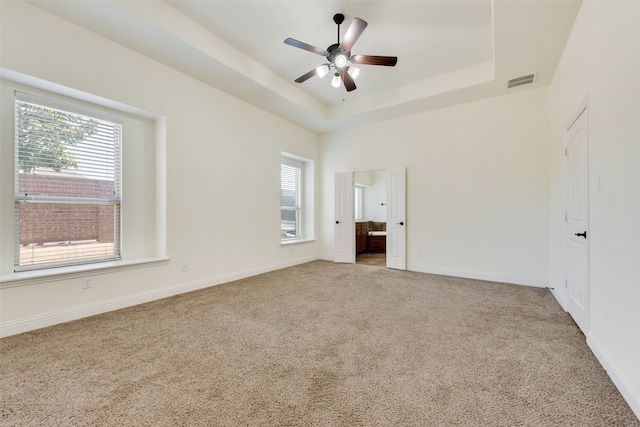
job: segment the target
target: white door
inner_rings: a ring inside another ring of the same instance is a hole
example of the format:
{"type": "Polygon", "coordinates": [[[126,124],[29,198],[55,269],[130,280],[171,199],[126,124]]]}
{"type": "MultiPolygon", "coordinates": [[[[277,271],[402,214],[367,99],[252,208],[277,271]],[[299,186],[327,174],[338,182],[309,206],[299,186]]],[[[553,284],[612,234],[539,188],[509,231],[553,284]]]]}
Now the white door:
{"type": "Polygon", "coordinates": [[[568,311],[582,331],[587,335],[588,329],[588,199],[588,135],[586,107],[582,107],[578,117],[570,126],[566,133],[567,148],[566,152],[568,177],[567,182],[567,267],[568,311]]]}
{"type": "Polygon", "coordinates": [[[386,257],[387,267],[395,269],[406,270],[406,171],[404,167],[387,169],[387,226],[386,257]]]}
{"type": "Polygon", "coordinates": [[[353,173],[336,173],[335,178],[335,253],[334,257],[336,263],[355,263],[355,235],[354,212],[354,196],[353,173]]]}

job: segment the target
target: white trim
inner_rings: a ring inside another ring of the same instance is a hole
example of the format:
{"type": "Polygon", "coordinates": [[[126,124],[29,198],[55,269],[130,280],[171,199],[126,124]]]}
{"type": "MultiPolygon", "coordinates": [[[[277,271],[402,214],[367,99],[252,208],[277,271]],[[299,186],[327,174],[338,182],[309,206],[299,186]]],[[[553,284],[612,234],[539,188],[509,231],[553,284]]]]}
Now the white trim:
{"type": "Polygon", "coordinates": [[[283,152],[281,158],[281,164],[302,170],[304,170],[305,165],[308,160],[298,160],[298,158],[295,158],[288,154],[283,152]]]}
{"type": "Polygon", "coordinates": [[[46,269],[16,272],[11,274],[0,276],[0,289],[46,282],[76,278],[88,275],[107,273],[146,267],[150,267],[167,264],[170,258],[162,257],[154,257],[150,258],[102,262],[46,269]]]}
{"type": "Polygon", "coordinates": [[[551,289],[552,294],[561,307],[566,313],[567,309],[565,301],[561,296],[562,294],[559,292],[554,288],[551,289]]]}
{"type": "MultiPolygon", "coordinates": [[[[449,269],[437,267],[433,267],[413,265],[407,265],[407,271],[455,277],[474,279],[479,280],[496,282],[536,287],[545,288],[550,287],[547,281],[538,279],[490,273],[474,272],[463,270],[449,269]]],[[[334,256],[325,254],[319,255],[318,259],[334,262],[334,256]]]]}
{"type": "Polygon", "coordinates": [[[587,336],[587,344],[590,348],[615,385],[638,419],[640,419],[640,398],[631,388],[617,369],[607,356],[603,350],[591,336],[587,336]]]}
{"type": "Polygon", "coordinates": [[[299,239],[295,239],[281,240],[280,244],[281,246],[285,246],[295,244],[300,244],[304,243],[315,242],[315,238],[301,238],[299,239]]]}
{"type": "Polygon", "coordinates": [[[335,262],[335,259],[334,254],[320,254],[319,256],[318,254],[318,259],[326,261],[335,262]]]}
{"type": "Polygon", "coordinates": [[[117,111],[143,117],[149,119],[156,120],[164,117],[163,116],[153,112],[112,100],[96,95],[45,80],[9,69],[0,67],[0,77],[8,80],[52,93],[54,95],[61,95],[74,100],[78,100],[117,111]]]}
{"type": "Polygon", "coordinates": [[[15,320],[0,324],[0,337],[5,337],[37,329],[71,321],[156,300],[229,282],[317,260],[317,257],[311,256],[289,261],[251,269],[243,271],[200,280],[191,282],[181,283],[163,288],[89,304],[82,305],[66,309],[15,320]]]}
{"type": "Polygon", "coordinates": [[[464,270],[451,269],[436,267],[412,265],[408,265],[407,270],[418,272],[433,274],[488,281],[505,283],[543,288],[548,286],[548,281],[525,277],[505,275],[501,274],[468,271],[464,270]]]}
{"type": "Polygon", "coordinates": [[[569,120],[565,126],[565,131],[569,131],[575,123],[586,110],[588,109],[589,105],[589,96],[587,96],[582,102],[576,111],[569,120]]]}
{"type": "Polygon", "coordinates": [[[31,104],[40,107],[57,110],[70,113],[77,115],[86,116],[103,121],[111,122],[122,126],[123,122],[121,115],[117,111],[105,111],[105,107],[99,104],[93,104],[87,105],[85,101],[79,102],[72,100],[64,100],[56,97],[56,93],[45,95],[35,94],[16,89],[14,92],[14,97],[16,101],[23,103],[31,104]],[[101,107],[103,108],[96,108],[96,106],[101,107]]]}

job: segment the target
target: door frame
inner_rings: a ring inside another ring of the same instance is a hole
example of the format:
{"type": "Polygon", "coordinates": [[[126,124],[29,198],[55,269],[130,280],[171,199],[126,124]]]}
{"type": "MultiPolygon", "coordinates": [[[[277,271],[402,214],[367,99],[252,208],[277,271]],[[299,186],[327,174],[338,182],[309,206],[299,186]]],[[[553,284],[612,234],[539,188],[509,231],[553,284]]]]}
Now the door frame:
{"type": "MultiPolygon", "coordinates": [[[[338,189],[336,186],[337,177],[346,174],[351,174],[351,195],[350,199],[351,209],[351,228],[353,232],[349,234],[350,242],[341,244],[338,240],[338,229],[341,225],[339,219],[337,218],[338,214],[337,199],[335,209],[334,220],[335,223],[334,228],[334,261],[345,263],[356,263],[355,228],[355,217],[353,214],[353,205],[355,197],[355,173],[375,171],[385,171],[385,175],[389,171],[397,168],[388,166],[386,167],[377,167],[359,169],[355,169],[350,172],[337,172],[334,176],[334,188],[336,192],[334,195],[334,200],[338,198],[336,196],[338,189]],[[346,247],[352,247],[352,258],[344,255],[346,254],[339,254],[338,249],[339,245],[346,247]]],[[[406,270],[406,226],[403,230],[405,234],[405,247],[403,253],[403,268],[397,268],[406,270]]],[[[405,204],[404,209],[406,215],[407,195],[405,191],[404,198],[405,204]]],[[[406,185],[406,166],[402,166],[405,172],[405,187],[406,185]]],[[[386,193],[386,198],[389,199],[390,195],[386,193]]],[[[387,262],[387,268],[390,268],[387,262]]],[[[406,217],[404,221],[406,225],[406,217]]],[[[388,174],[385,178],[388,179],[388,174]]],[[[387,193],[390,191],[387,188],[387,193]]]]}

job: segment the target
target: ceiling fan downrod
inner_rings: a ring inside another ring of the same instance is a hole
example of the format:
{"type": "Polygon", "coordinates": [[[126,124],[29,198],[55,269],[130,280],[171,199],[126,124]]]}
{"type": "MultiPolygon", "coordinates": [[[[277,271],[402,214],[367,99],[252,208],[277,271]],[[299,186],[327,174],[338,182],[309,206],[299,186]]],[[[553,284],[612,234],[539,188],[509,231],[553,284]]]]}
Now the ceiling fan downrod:
{"type": "Polygon", "coordinates": [[[333,20],[337,25],[337,44],[341,43],[340,42],[340,26],[344,21],[345,17],[342,13],[338,13],[334,15],[333,20]]]}

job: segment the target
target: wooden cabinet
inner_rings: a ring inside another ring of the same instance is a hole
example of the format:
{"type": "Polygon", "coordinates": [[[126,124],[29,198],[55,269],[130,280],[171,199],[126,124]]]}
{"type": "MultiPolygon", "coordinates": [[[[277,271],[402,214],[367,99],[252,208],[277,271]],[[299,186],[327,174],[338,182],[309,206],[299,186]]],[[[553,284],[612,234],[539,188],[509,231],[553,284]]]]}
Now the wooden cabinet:
{"type": "Polygon", "coordinates": [[[369,247],[368,249],[369,253],[386,253],[386,236],[382,235],[373,235],[368,237],[368,243],[369,247]]]}
{"type": "Polygon", "coordinates": [[[367,240],[368,222],[358,222],[355,224],[356,252],[356,256],[362,253],[367,252],[367,240]]]}

